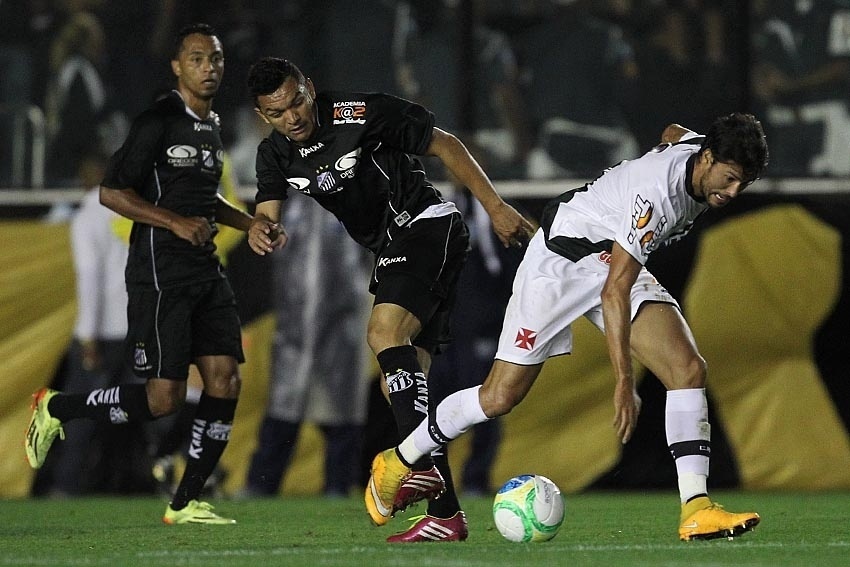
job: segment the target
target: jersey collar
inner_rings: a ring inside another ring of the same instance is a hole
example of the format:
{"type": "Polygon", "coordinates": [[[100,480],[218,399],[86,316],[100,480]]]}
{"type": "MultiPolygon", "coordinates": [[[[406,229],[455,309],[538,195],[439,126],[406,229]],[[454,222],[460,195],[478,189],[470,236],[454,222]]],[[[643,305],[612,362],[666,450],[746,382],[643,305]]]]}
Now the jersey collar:
{"type": "Polygon", "coordinates": [[[688,195],[696,201],[701,203],[705,200],[697,197],[694,192],[693,181],[693,171],[699,154],[698,152],[689,157],[686,163],[685,180],[685,188],[688,195]]]}

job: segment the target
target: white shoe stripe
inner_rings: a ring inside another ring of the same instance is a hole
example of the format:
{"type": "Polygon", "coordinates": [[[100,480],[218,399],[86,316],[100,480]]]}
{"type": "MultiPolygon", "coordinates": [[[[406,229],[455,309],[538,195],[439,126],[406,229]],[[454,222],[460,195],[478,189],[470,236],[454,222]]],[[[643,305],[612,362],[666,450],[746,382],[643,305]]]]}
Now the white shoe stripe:
{"type": "Polygon", "coordinates": [[[375,505],[377,510],[381,515],[385,517],[389,517],[391,511],[389,508],[385,507],[379,495],[376,487],[374,482],[374,478],[370,477],[369,487],[372,499],[375,505]]]}
{"type": "Polygon", "coordinates": [[[453,531],[447,527],[431,522],[430,522],[424,526],[423,526],[420,533],[424,536],[434,540],[444,539],[445,538],[452,535],[453,531]]]}

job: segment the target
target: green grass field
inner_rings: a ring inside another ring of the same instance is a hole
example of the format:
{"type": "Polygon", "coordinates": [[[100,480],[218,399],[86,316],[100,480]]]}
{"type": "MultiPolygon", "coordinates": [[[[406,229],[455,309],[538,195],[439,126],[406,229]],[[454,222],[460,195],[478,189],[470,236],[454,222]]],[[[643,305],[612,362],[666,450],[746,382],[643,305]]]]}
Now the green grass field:
{"type": "Polygon", "coordinates": [[[508,565],[526,567],[542,565],[587,566],[796,566],[850,566],[850,493],[811,494],[714,492],[714,497],[731,510],[755,509],[762,515],[762,523],[755,531],[733,541],[679,542],[676,536],[677,504],[675,493],[616,493],[568,494],[566,519],[560,532],[550,543],[516,544],[502,539],[492,524],[489,498],[464,498],[470,526],[470,539],[462,543],[390,545],[383,538],[407,526],[406,518],[422,512],[417,508],[398,515],[387,527],[375,528],[369,523],[360,499],[333,500],[304,498],[215,502],[217,512],[238,519],[235,526],[165,526],[159,522],[166,501],[155,498],[90,498],[74,500],[28,500],[0,501],[0,565],[34,566],[234,566],[269,567],[274,565],[415,567],[508,565]]]}

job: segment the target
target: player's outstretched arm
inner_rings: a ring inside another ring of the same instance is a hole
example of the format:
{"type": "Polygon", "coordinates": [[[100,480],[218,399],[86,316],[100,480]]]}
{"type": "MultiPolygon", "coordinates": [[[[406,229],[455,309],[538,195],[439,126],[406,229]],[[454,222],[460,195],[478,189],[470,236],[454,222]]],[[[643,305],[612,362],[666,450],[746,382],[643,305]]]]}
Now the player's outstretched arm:
{"type": "Polygon", "coordinates": [[[134,189],[118,189],[101,186],[99,196],[101,204],[123,216],[137,222],[166,229],[197,246],[204,244],[212,237],[212,228],[207,219],[199,216],[193,217],[184,217],[172,211],[162,207],[158,207],[142,198],[134,189]]]}
{"type": "Polygon", "coordinates": [[[641,405],[641,401],[636,391],[631,358],[631,290],[643,266],[618,244],[614,242],[608,276],[602,290],[601,299],[606,339],[616,381],[614,397],[615,414],[613,425],[621,442],[625,444],[630,439],[636,425],[641,405]]]}
{"type": "Polygon", "coordinates": [[[284,228],[280,223],[280,217],[281,201],[277,200],[260,202],[256,207],[254,216],[247,231],[249,245],[254,252],[262,256],[284,246],[289,239],[284,228]]]}
{"type": "Polygon", "coordinates": [[[495,231],[504,246],[521,245],[529,240],[535,231],[533,225],[500,197],[487,176],[462,142],[455,136],[438,128],[434,128],[431,142],[426,154],[438,157],[459,183],[468,188],[485,209],[490,217],[495,231]]]}
{"type": "Polygon", "coordinates": [[[249,214],[231,203],[222,195],[218,193],[216,208],[216,221],[221,224],[228,226],[247,232],[250,228],[253,217],[249,214]]]}

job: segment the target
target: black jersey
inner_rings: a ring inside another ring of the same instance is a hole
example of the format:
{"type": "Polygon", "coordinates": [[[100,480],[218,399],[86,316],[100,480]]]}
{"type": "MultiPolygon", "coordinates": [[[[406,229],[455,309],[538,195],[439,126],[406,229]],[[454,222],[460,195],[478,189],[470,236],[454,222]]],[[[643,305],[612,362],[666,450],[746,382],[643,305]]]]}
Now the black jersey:
{"type": "MultiPolygon", "coordinates": [[[[214,113],[207,119],[201,121],[189,113],[179,93],[174,91],[135,119],[129,134],[123,145],[111,158],[102,185],[116,189],[134,189],[144,200],[184,216],[201,216],[208,219],[216,233],[215,216],[218,186],[222,170],[223,152],[218,115],[214,113]]],[[[195,246],[166,229],[134,222],[130,240],[130,251],[125,275],[128,286],[153,286],[158,289],[223,277],[212,239],[202,246],[195,246]]]]}
{"type": "Polygon", "coordinates": [[[424,155],[430,143],[434,124],[434,115],[420,105],[386,94],[374,93],[323,92],[317,95],[315,105],[317,116],[316,130],[309,141],[301,145],[274,131],[259,144],[257,159],[258,202],[285,199],[290,188],[311,197],[336,216],[355,240],[375,253],[379,252],[396,233],[429,207],[444,202],[439,192],[427,179],[422,164],[414,155],[424,155]]]}

